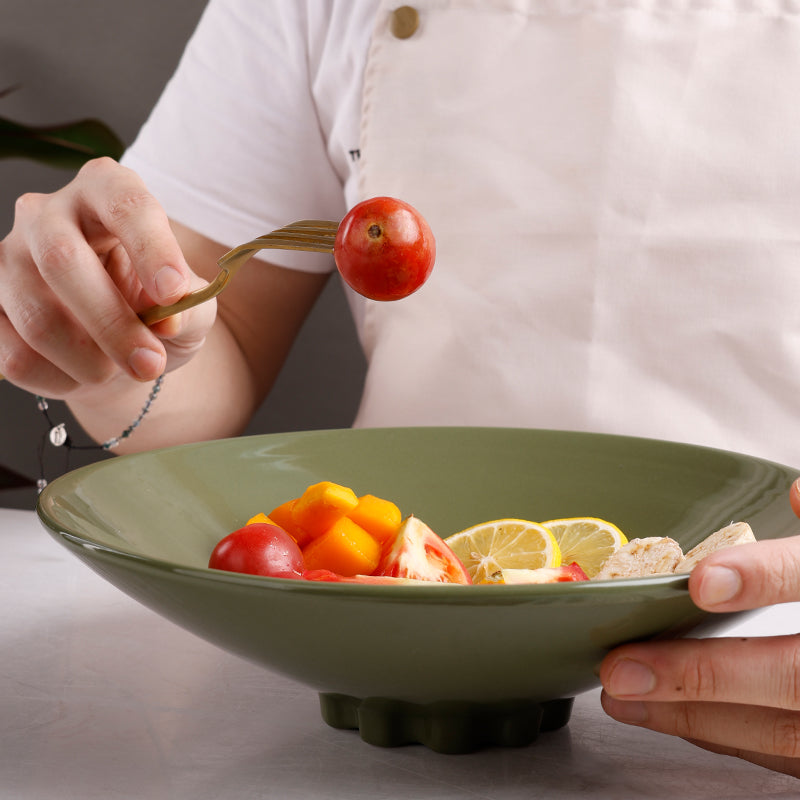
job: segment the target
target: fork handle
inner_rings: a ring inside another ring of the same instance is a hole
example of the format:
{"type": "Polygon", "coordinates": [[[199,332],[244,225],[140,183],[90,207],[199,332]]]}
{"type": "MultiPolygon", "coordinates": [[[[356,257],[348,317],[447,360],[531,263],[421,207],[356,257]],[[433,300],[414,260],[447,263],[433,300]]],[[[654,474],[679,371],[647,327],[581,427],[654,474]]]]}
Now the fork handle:
{"type": "Polygon", "coordinates": [[[223,268],[214,280],[206,286],[187,294],[176,302],[166,306],[154,306],[139,313],[138,316],[143,323],[148,326],[200,304],[217,296],[222,290],[230,279],[230,272],[223,268]]]}
{"type": "Polygon", "coordinates": [[[304,231],[299,234],[291,228],[297,226],[306,230],[310,227],[324,227],[329,238],[335,232],[337,223],[314,221],[303,221],[247,242],[234,248],[219,259],[218,264],[220,271],[214,280],[207,286],[189,293],[174,303],[164,306],[154,306],[139,313],[140,320],[148,326],[216,297],[224,288],[239,268],[256,252],[263,249],[295,250],[325,253],[333,253],[333,241],[323,234],[312,238],[304,231]]]}

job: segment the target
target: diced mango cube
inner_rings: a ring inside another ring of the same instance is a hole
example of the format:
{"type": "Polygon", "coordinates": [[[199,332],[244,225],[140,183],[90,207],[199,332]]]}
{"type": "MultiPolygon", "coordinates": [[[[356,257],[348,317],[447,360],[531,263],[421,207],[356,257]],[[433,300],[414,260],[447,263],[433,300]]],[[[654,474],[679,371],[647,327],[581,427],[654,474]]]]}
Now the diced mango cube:
{"type": "Polygon", "coordinates": [[[301,548],[305,544],[311,539],[310,535],[301,527],[294,522],[292,512],[298,499],[291,499],[278,506],[269,513],[269,517],[276,524],[292,536],[301,548]]]}
{"type": "Polygon", "coordinates": [[[401,512],[397,505],[390,501],[368,494],[359,498],[358,505],[348,515],[350,519],[360,526],[381,543],[385,543],[394,537],[402,522],[401,512]]]}
{"type": "Polygon", "coordinates": [[[271,524],[275,525],[276,523],[268,516],[264,512],[259,512],[259,513],[250,518],[246,523],[247,525],[259,523],[271,524]]]}
{"type": "Polygon", "coordinates": [[[358,504],[358,498],[351,489],[329,481],[324,481],[308,487],[295,503],[292,512],[292,521],[300,527],[313,539],[327,532],[332,525],[344,516],[350,513],[358,504]]]}
{"type": "Polygon", "coordinates": [[[381,544],[348,517],[342,516],[329,527],[327,531],[307,544],[303,551],[306,568],[310,570],[319,569],[326,569],[347,577],[359,574],[369,575],[377,568],[381,555],[381,544]]]}

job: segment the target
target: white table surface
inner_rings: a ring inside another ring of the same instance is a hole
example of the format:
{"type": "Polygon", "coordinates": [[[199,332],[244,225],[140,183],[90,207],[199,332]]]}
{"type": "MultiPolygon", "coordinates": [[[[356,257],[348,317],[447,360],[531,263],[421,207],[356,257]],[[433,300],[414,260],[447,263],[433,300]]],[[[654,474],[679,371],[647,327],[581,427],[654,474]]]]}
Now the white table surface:
{"type": "MultiPolygon", "coordinates": [[[[569,727],[540,737],[530,748],[494,749],[463,756],[440,755],[417,745],[387,750],[363,743],[356,732],[331,729],[321,721],[316,692],[224,652],[157,616],[94,574],[48,535],[33,512],[0,509],[1,564],[0,611],[0,799],[5,800],[184,800],[238,800],[242,798],[385,800],[392,798],[482,799],[637,798],[799,798],[800,781],[730,758],[710,754],[683,741],[617,723],[601,712],[598,690],[578,697],[569,727]]],[[[800,603],[766,610],[734,629],[752,634],[789,633],[800,630],[800,603]]]]}

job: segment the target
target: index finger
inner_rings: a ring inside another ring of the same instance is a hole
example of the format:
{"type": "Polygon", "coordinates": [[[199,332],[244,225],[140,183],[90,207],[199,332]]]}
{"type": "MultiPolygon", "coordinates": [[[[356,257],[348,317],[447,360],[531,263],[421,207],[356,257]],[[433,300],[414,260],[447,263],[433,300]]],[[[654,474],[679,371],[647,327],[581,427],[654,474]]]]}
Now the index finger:
{"type": "Polygon", "coordinates": [[[177,300],[189,291],[190,270],[171,228],[167,214],[136,173],[110,159],[99,159],[86,163],[73,183],[87,237],[101,241],[106,237],[110,247],[118,240],[140,280],[143,288],[155,304],[165,305],[177,300]]]}
{"type": "Polygon", "coordinates": [[[601,664],[600,677],[607,692],[616,698],[672,702],[718,702],[770,707],[800,711],[800,695],[794,681],[800,638],[797,634],[771,637],[690,639],[630,644],[621,646],[608,655],[601,664]]]}

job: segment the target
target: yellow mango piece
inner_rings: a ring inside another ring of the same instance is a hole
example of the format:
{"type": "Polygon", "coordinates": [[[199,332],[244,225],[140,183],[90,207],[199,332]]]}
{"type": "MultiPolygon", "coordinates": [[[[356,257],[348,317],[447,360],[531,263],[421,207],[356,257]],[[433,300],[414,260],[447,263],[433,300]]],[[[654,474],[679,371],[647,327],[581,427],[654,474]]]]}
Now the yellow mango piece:
{"type": "Polygon", "coordinates": [[[327,532],[335,522],[351,512],[358,505],[358,498],[351,489],[329,481],[324,481],[308,487],[295,503],[292,509],[292,521],[301,528],[313,539],[327,532]]]}
{"type": "Polygon", "coordinates": [[[263,512],[259,512],[259,513],[249,519],[246,524],[248,525],[257,523],[276,524],[272,519],[263,512]]]}
{"type": "Polygon", "coordinates": [[[369,575],[377,568],[381,555],[381,544],[361,527],[347,517],[342,516],[330,526],[326,532],[309,542],[303,550],[304,559],[307,570],[326,569],[343,576],[350,577],[358,574],[369,575]]]}
{"type": "Polygon", "coordinates": [[[294,522],[292,514],[293,509],[298,499],[291,499],[278,506],[269,513],[269,517],[280,527],[292,536],[301,548],[312,537],[301,527],[294,522]]]}
{"type": "Polygon", "coordinates": [[[399,507],[393,502],[368,494],[359,498],[358,505],[347,515],[350,519],[360,526],[381,543],[385,543],[394,537],[402,522],[402,516],[399,507]]]}

